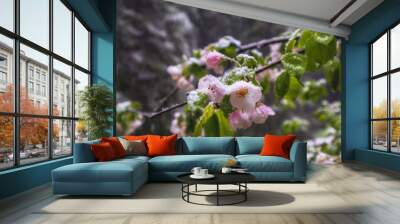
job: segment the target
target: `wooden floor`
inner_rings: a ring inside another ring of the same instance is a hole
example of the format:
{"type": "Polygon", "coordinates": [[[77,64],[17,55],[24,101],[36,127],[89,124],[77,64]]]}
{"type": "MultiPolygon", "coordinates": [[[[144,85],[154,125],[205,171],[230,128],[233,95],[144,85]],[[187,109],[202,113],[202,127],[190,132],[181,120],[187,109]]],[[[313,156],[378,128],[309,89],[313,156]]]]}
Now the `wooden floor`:
{"type": "Polygon", "coordinates": [[[266,223],[270,224],[279,223],[302,223],[306,224],[321,223],[359,223],[400,224],[400,175],[382,170],[355,163],[349,163],[329,166],[319,166],[313,165],[310,170],[308,182],[316,183],[321,185],[338,195],[346,201],[362,201],[369,205],[362,209],[362,213],[352,214],[150,214],[39,214],[33,213],[37,208],[51,202],[54,198],[51,193],[49,186],[44,186],[0,202],[0,223],[25,223],[30,224],[71,223],[76,224],[80,223],[89,224],[101,223],[108,224],[168,224],[217,224],[221,223],[236,224],[241,224],[266,223]]]}

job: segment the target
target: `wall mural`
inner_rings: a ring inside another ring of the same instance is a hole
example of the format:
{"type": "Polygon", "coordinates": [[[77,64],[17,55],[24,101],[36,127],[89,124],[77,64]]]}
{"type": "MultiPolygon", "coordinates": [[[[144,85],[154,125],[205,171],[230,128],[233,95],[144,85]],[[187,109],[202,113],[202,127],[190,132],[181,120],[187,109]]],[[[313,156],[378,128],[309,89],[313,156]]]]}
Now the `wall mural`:
{"type": "Polygon", "coordinates": [[[140,134],[168,134],[175,133],[181,136],[262,136],[266,133],[277,134],[296,134],[298,138],[307,141],[309,146],[308,160],[320,163],[334,163],[339,160],[341,127],[340,112],[340,78],[341,74],[340,53],[340,40],[331,35],[288,27],[165,2],[158,0],[118,0],[117,38],[117,135],[140,134]]]}

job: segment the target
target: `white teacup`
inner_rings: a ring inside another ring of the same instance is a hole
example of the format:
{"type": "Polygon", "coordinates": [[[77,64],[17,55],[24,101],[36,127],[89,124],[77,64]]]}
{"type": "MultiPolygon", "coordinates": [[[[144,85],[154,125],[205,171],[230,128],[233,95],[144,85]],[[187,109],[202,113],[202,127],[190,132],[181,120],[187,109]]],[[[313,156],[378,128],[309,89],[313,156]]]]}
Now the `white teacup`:
{"type": "Polygon", "coordinates": [[[227,167],[222,167],[222,168],[221,172],[225,174],[225,173],[229,173],[233,170],[231,168],[227,167]]]}
{"type": "Polygon", "coordinates": [[[200,176],[207,176],[208,174],[208,169],[201,169],[200,172],[200,176]]]}
{"type": "Polygon", "coordinates": [[[202,167],[195,167],[193,168],[192,168],[191,172],[195,175],[200,176],[198,175],[202,175],[201,174],[202,167]]]}

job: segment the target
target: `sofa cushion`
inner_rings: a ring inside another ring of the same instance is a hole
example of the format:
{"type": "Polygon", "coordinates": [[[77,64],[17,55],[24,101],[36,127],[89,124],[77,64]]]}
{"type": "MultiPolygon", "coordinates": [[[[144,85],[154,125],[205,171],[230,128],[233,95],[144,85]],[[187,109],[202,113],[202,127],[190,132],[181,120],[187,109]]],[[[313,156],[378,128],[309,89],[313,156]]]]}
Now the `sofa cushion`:
{"type": "Polygon", "coordinates": [[[79,163],[67,165],[56,169],[52,172],[53,177],[53,181],[62,182],[128,182],[132,181],[132,176],[137,172],[147,172],[147,164],[144,160],[136,159],[122,159],[113,161],[103,162],[79,163]]]}
{"type": "Polygon", "coordinates": [[[264,143],[264,138],[262,137],[236,137],[236,143],[237,141],[236,148],[236,155],[253,154],[258,154],[260,153],[264,143]]]}
{"type": "Polygon", "coordinates": [[[290,159],[290,150],[292,145],[296,138],[296,136],[294,135],[284,135],[280,136],[276,135],[272,135],[266,134],[264,137],[264,144],[262,149],[260,155],[265,156],[278,156],[290,159]]]}
{"type": "Polygon", "coordinates": [[[241,168],[247,168],[249,172],[292,172],[293,170],[293,165],[292,161],[289,160],[282,157],[272,156],[249,155],[239,155],[235,157],[238,161],[241,168]]]}
{"type": "Polygon", "coordinates": [[[183,137],[180,142],[181,146],[180,147],[180,153],[183,154],[189,155],[210,154],[219,154],[234,155],[235,151],[235,145],[233,137],[183,137]]]}
{"type": "Polygon", "coordinates": [[[184,155],[164,156],[154,157],[149,160],[149,170],[153,172],[156,171],[171,172],[169,171],[180,172],[190,172],[193,167],[202,167],[214,172],[218,171],[226,164],[229,159],[236,159],[230,155],[220,155],[210,154],[208,155],[184,155]]]}
{"type": "Polygon", "coordinates": [[[177,135],[175,134],[173,135],[168,136],[150,135],[148,136],[146,141],[148,149],[148,156],[154,157],[154,156],[175,155],[176,153],[176,145],[177,135]]]}
{"type": "Polygon", "coordinates": [[[101,162],[113,160],[118,158],[111,144],[107,142],[103,142],[98,144],[93,144],[91,145],[91,149],[96,159],[96,161],[100,161],[101,162]]]}
{"type": "Polygon", "coordinates": [[[104,137],[100,139],[102,140],[100,141],[105,142],[111,143],[110,144],[114,150],[115,154],[117,158],[121,158],[126,156],[126,152],[123,146],[119,140],[118,137],[104,137]]]}

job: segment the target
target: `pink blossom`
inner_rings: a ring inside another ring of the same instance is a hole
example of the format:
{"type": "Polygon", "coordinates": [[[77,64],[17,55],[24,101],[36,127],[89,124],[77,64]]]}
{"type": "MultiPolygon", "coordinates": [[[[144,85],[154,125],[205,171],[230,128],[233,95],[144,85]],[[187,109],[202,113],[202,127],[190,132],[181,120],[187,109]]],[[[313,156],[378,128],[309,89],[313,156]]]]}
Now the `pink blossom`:
{"type": "Polygon", "coordinates": [[[229,86],[230,101],[232,106],[240,110],[249,111],[253,111],[255,108],[257,102],[261,99],[262,95],[261,88],[256,86],[251,83],[243,81],[239,81],[229,86]]]}
{"type": "Polygon", "coordinates": [[[210,69],[214,70],[214,72],[219,73],[219,74],[223,72],[223,68],[221,65],[221,63],[224,59],[224,55],[216,51],[204,51],[202,56],[201,61],[206,64],[207,68],[210,69]]]}
{"type": "Polygon", "coordinates": [[[268,47],[270,47],[270,53],[271,61],[274,62],[280,60],[281,56],[281,52],[280,51],[281,47],[281,43],[275,43],[277,44],[272,44],[268,47]]]}
{"type": "Polygon", "coordinates": [[[251,126],[252,122],[251,121],[250,116],[248,113],[237,110],[229,114],[229,121],[230,125],[234,130],[241,129],[245,129],[251,126]]]}
{"type": "Polygon", "coordinates": [[[269,116],[271,116],[275,115],[275,113],[272,109],[271,107],[265,105],[265,104],[258,102],[255,109],[251,114],[251,119],[254,123],[259,124],[260,124],[264,123],[269,116]]]}
{"type": "Polygon", "coordinates": [[[226,87],[219,79],[214,76],[210,75],[206,75],[199,80],[198,88],[200,92],[203,92],[208,95],[209,99],[213,102],[218,103],[220,103],[227,92],[226,87]]]}
{"type": "Polygon", "coordinates": [[[177,87],[182,90],[187,91],[193,90],[194,88],[193,84],[185,78],[184,77],[180,77],[177,81],[177,87]]]}
{"type": "Polygon", "coordinates": [[[178,80],[182,75],[182,69],[183,71],[182,65],[178,64],[179,65],[168,66],[166,70],[167,70],[167,72],[171,77],[174,80],[178,80]]]}

